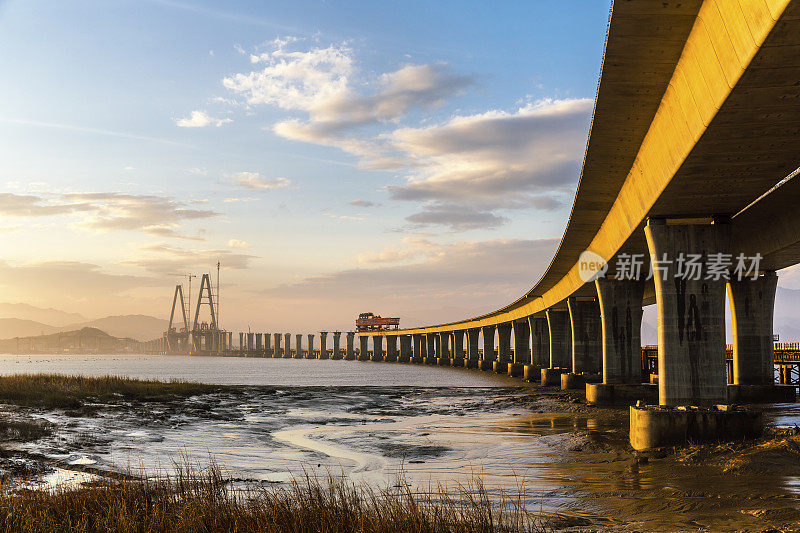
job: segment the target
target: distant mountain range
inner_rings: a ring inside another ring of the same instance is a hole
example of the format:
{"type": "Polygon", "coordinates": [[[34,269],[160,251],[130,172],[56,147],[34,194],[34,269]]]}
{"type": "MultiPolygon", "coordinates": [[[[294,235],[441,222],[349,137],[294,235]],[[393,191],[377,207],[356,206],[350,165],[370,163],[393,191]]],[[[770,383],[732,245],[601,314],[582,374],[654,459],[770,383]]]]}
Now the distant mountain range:
{"type": "Polygon", "coordinates": [[[134,353],[141,349],[137,342],[126,338],[119,338],[110,335],[96,328],[88,327],[76,330],[59,332],[50,334],[4,339],[0,339],[0,353],[25,354],[54,354],[71,353],[80,354],[101,354],[134,353]]]}
{"type": "Polygon", "coordinates": [[[114,337],[135,339],[142,341],[150,340],[161,336],[168,326],[167,320],[145,315],[130,315],[112,316],[91,320],[77,313],[69,313],[54,309],[46,309],[24,304],[0,303],[0,339],[46,335],[68,331],[80,330],[84,328],[96,328],[114,337]]]}
{"type": "Polygon", "coordinates": [[[88,318],[79,313],[71,313],[51,308],[42,308],[24,303],[14,303],[0,302],[0,317],[6,317],[29,321],[59,327],[88,321],[88,318]]]}

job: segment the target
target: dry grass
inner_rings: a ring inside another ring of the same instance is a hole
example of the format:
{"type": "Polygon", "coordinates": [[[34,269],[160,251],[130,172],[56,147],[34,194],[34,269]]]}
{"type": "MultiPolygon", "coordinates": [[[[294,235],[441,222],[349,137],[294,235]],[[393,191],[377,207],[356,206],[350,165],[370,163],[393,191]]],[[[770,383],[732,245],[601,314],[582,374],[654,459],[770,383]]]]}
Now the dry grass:
{"type": "Polygon", "coordinates": [[[42,408],[78,408],[87,402],[107,402],[113,400],[142,401],[167,401],[202,393],[220,390],[221,386],[181,381],[160,382],[148,380],[130,379],[114,376],[95,377],[73,376],[54,374],[16,374],[0,377],[0,402],[42,408]]]}
{"type": "Polygon", "coordinates": [[[541,520],[525,510],[520,498],[491,501],[479,485],[476,490],[462,490],[454,496],[442,490],[426,494],[415,494],[405,482],[390,490],[378,491],[334,477],[322,480],[307,476],[285,488],[270,487],[235,491],[225,480],[216,466],[203,470],[176,466],[175,475],[153,479],[134,477],[119,479],[104,479],[90,486],[49,490],[12,490],[4,486],[0,492],[0,531],[28,532],[51,531],[94,532],[153,532],[158,531],[197,532],[227,531],[240,532],[457,532],[540,531],[544,529],[541,520]]]}

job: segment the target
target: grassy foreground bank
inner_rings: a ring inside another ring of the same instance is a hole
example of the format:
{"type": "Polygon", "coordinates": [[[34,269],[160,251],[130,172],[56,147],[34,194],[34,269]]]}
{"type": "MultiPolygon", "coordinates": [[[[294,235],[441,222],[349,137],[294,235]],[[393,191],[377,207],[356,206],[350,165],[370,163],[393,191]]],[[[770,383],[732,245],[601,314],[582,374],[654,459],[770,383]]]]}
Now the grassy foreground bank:
{"type": "Polygon", "coordinates": [[[221,386],[174,380],[167,382],[126,378],[115,376],[91,377],[54,374],[15,374],[0,377],[0,402],[39,408],[52,409],[58,408],[71,409],[79,408],[88,402],[106,402],[114,400],[163,402],[198,394],[212,392],[225,388],[221,386]]]}
{"type": "Polygon", "coordinates": [[[176,467],[175,475],[156,479],[137,477],[122,479],[105,478],[89,486],[48,490],[14,490],[4,486],[0,492],[0,531],[19,532],[60,531],[83,532],[151,532],[160,531],[195,532],[229,531],[234,532],[452,532],[541,531],[547,529],[539,518],[524,510],[520,500],[490,501],[480,486],[475,490],[462,490],[455,495],[440,491],[433,494],[415,494],[404,482],[389,490],[378,491],[340,479],[319,480],[308,477],[294,482],[290,488],[269,487],[257,489],[233,490],[216,466],[201,471],[184,467],[176,467]]]}

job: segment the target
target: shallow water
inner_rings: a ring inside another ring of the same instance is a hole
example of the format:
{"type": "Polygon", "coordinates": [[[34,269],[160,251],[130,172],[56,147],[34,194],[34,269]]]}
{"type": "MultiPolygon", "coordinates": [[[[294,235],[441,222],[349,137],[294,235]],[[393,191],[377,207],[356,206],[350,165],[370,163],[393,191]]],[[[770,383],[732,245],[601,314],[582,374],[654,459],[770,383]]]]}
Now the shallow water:
{"type": "MultiPolygon", "coordinates": [[[[54,372],[93,375],[115,374],[141,378],[184,379],[214,383],[256,385],[163,404],[99,404],[92,415],[72,416],[60,411],[43,412],[9,406],[0,409],[50,420],[57,430],[51,436],[19,447],[55,465],[50,482],[81,480],[68,472],[85,466],[107,470],[143,469],[151,476],[170,469],[174,461],[205,465],[212,458],[236,484],[282,484],[301,474],[342,476],[381,487],[391,486],[401,475],[420,491],[443,484],[452,490],[480,479],[491,495],[521,492],[528,509],[577,517],[593,528],[696,530],[762,529],[800,519],[800,472],[727,472],[709,464],[681,464],[668,458],[638,465],[627,448],[626,409],[598,409],[570,402],[567,398],[488,373],[445,368],[359,362],[145,356],[1,356],[0,372],[54,372]]],[[[769,419],[776,425],[792,427],[800,421],[800,407],[794,404],[769,408],[769,419]]]]}
{"type": "Polygon", "coordinates": [[[483,387],[521,385],[520,381],[497,375],[444,367],[334,360],[322,360],[189,356],[117,355],[24,355],[0,354],[0,374],[39,373],[78,374],[92,376],[115,375],[134,378],[165,380],[177,379],[206,383],[230,385],[327,386],[406,386],[429,387],[483,387]]]}

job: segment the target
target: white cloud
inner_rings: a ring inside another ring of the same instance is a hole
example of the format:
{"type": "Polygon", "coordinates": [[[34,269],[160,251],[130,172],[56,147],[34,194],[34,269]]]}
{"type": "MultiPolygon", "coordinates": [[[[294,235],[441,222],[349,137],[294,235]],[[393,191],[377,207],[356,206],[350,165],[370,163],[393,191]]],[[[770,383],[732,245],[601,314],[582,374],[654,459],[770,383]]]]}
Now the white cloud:
{"type": "Polygon", "coordinates": [[[454,204],[437,204],[424,205],[421,211],[406,217],[406,221],[418,226],[445,226],[456,232],[460,232],[475,229],[494,229],[506,223],[508,220],[489,211],[484,211],[467,206],[454,204]]]}
{"type": "Polygon", "coordinates": [[[177,231],[185,221],[215,217],[219,213],[206,209],[194,209],[181,202],[168,197],[107,192],[65,193],[54,197],[0,193],[0,215],[12,217],[41,217],[59,215],[72,215],[77,219],[76,226],[82,229],[103,232],[118,230],[137,230],[150,235],[196,239],[181,234],[177,231]]]}
{"type": "Polygon", "coordinates": [[[125,264],[137,266],[149,272],[161,274],[166,274],[191,271],[200,267],[210,267],[219,261],[224,269],[241,270],[249,269],[250,261],[257,256],[221,249],[181,248],[162,243],[158,243],[141,247],[135,258],[122,262],[125,264]]]}
{"type": "Polygon", "coordinates": [[[366,220],[366,216],[356,216],[342,215],[338,215],[327,213],[323,213],[323,215],[329,218],[345,220],[354,221],[362,221],[366,220]]]}
{"type": "Polygon", "coordinates": [[[429,258],[441,254],[444,248],[437,245],[425,238],[416,235],[412,235],[403,238],[400,245],[389,245],[382,249],[377,251],[370,250],[362,252],[356,256],[356,262],[361,265],[380,264],[391,264],[407,262],[407,261],[424,257],[429,258]]]}
{"type": "Polygon", "coordinates": [[[409,159],[409,166],[416,167],[405,186],[389,187],[391,195],[396,199],[477,202],[489,200],[505,203],[516,202],[544,209],[555,207],[541,198],[541,194],[571,190],[576,182],[585,145],[592,105],[589,99],[547,100],[527,105],[513,113],[496,110],[474,115],[456,117],[443,124],[421,128],[401,128],[389,135],[390,142],[409,159]]]}
{"type": "Polygon", "coordinates": [[[348,94],[348,78],[353,73],[354,67],[350,49],[343,46],[331,46],[327,48],[317,48],[304,52],[284,50],[284,46],[279,46],[273,52],[250,56],[251,63],[261,63],[265,65],[263,69],[234,75],[223,80],[223,86],[237,93],[244,94],[249,104],[273,104],[288,110],[310,110],[324,106],[327,102],[339,99],[348,94]]]}
{"type": "MultiPolygon", "coordinates": [[[[312,300],[324,306],[327,301],[341,303],[355,297],[360,301],[388,307],[390,301],[392,312],[416,316],[425,309],[419,306],[436,306],[440,298],[448,300],[455,308],[453,319],[464,318],[463,309],[485,306],[487,311],[506,303],[528,289],[546,267],[558,243],[557,239],[526,240],[500,239],[485,241],[463,241],[450,244],[438,243],[413,235],[398,246],[391,246],[375,252],[365,251],[356,258],[360,265],[369,265],[369,268],[356,268],[308,278],[296,283],[265,290],[268,295],[294,300],[312,300]]],[[[444,320],[440,314],[435,320],[444,320]]]]}
{"type": "Polygon", "coordinates": [[[280,189],[288,187],[291,183],[290,180],[281,177],[270,179],[262,177],[259,173],[255,172],[242,171],[237,173],[232,176],[236,184],[249,189],[263,190],[280,189]]]}
{"type": "Polygon", "coordinates": [[[247,197],[229,197],[231,198],[226,198],[222,201],[225,203],[230,203],[249,202],[257,200],[255,199],[257,198],[247,197]]]}
{"type": "Polygon", "coordinates": [[[365,84],[373,86],[372,93],[363,93],[355,88],[364,85],[356,82],[358,75],[351,49],[345,45],[332,45],[325,48],[313,48],[307,51],[289,51],[285,47],[293,41],[273,41],[274,51],[249,56],[253,64],[265,65],[262,69],[234,75],[223,80],[223,85],[230,90],[244,96],[249,105],[270,104],[283,109],[305,111],[308,115],[308,121],[290,120],[277,123],[273,129],[280,135],[295,139],[323,138],[331,144],[345,140],[331,138],[350,128],[371,124],[396,121],[414,108],[428,108],[437,106],[472,83],[470,77],[454,75],[446,63],[407,65],[365,84]]]}
{"type": "Polygon", "coordinates": [[[334,45],[301,51],[289,50],[290,39],[271,42],[272,51],[250,55],[251,62],[259,68],[223,79],[224,86],[246,100],[249,105],[268,105],[305,114],[284,119],[272,125],[272,132],[287,139],[335,147],[358,158],[360,169],[392,170],[406,178],[406,183],[385,188],[392,199],[421,203],[421,210],[406,218],[414,226],[444,226],[456,231],[499,227],[509,219],[500,212],[512,209],[555,210],[567,204],[578,178],[590,121],[593,100],[587,98],[532,101],[513,111],[494,109],[478,113],[454,116],[437,124],[413,127],[397,126],[415,110],[436,108],[474,83],[471,77],[455,74],[446,63],[410,64],[380,75],[365,78],[361,76],[351,49],[348,45],[334,45]]]}
{"type": "Polygon", "coordinates": [[[237,248],[244,249],[251,248],[251,244],[247,241],[231,238],[227,244],[228,248],[237,248]]]}
{"type": "Polygon", "coordinates": [[[221,119],[210,116],[205,112],[196,110],[191,112],[190,117],[186,118],[176,119],[175,122],[178,127],[195,128],[200,128],[208,126],[213,126],[218,127],[224,124],[232,122],[232,119],[228,118],[221,119]]]}
{"type": "Polygon", "coordinates": [[[364,200],[360,199],[356,199],[349,202],[349,205],[360,207],[373,207],[377,205],[377,204],[371,201],[364,200]]]}

